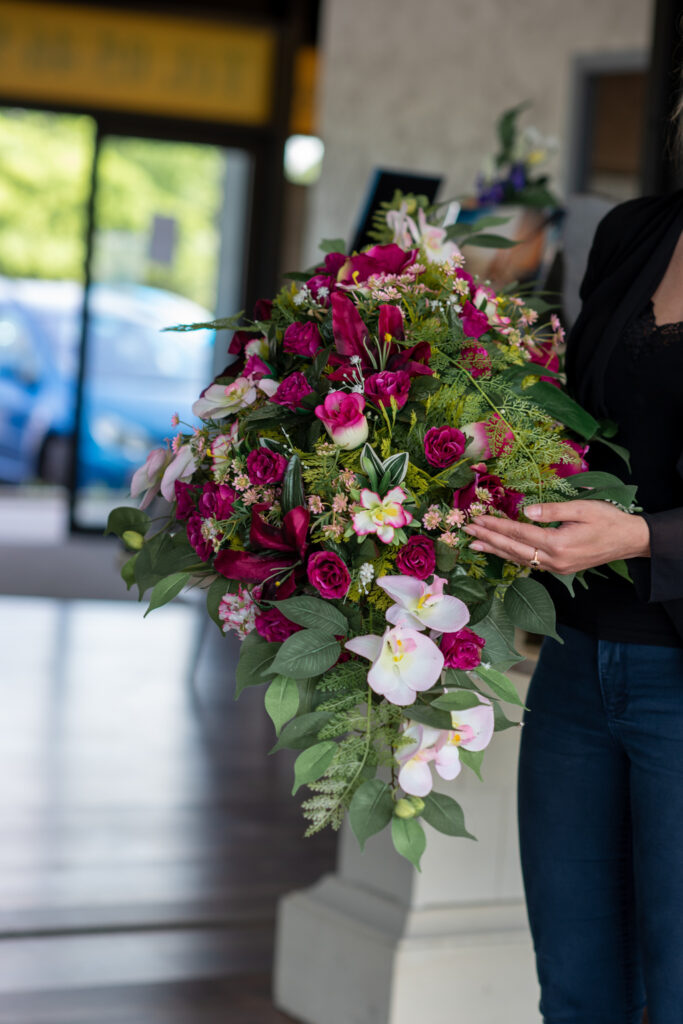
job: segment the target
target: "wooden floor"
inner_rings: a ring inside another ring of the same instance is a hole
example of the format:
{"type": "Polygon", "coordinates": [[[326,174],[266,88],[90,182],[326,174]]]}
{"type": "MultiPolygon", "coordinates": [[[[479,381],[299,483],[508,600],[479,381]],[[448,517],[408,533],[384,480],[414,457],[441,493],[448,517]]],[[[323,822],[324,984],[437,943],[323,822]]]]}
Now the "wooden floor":
{"type": "Polygon", "coordinates": [[[275,905],[282,892],[307,885],[334,866],[334,836],[303,840],[297,800],[290,796],[292,753],[265,754],[275,739],[258,689],[246,690],[237,703],[232,698],[236,645],[212,626],[198,655],[199,618],[193,606],[160,609],[143,621],[139,604],[0,596],[0,1024],[273,1024],[290,1020],[273,1009],[269,998],[275,905]]]}

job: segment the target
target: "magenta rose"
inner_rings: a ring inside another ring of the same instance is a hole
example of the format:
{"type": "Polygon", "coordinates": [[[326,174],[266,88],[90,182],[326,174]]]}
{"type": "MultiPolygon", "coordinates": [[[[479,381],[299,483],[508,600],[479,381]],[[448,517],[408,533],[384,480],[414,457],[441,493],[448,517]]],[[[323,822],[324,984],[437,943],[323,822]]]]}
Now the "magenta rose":
{"type": "Polygon", "coordinates": [[[587,471],[589,467],[585,457],[589,449],[589,445],[583,445],[571,440],[563,440],[562,443],[573,450],[578,458],[576,461],[550,464],[557,476],[564,478],[587,471]]]}
{"type": "Polygon", "coordinates": [[[271,399],[272,402],[286,407],[293,411],[299,407],[303,398],[314,392],[303,373],[299,372],[294,372],[286,377],[281,381],[271,399]]]}
{"type": "Polygon", "coordinates": [[[453,506],[466,512],[472,503],[479,501],[476,491],[481,488],[488,491],[492,499],[488,507],[502,511],[511,519],[516,519],[519,514],[519,506],[524,496],[519,492],[504,488],[501,479],[497,475],[489,473],[484,463],[478,463],[471,467],[474,472],[474,479],[466,486],[455,491],[453,497],[453,506]]]}
{"type": "Polygon", "coordinates": [[[288,463],[284,456],[265,447],[259,447],[248,454],[247,459],[247,471],[251,485],[262,486],[279,483],[283,478],[288,463]]]}
{"type": "Polygon", "coordinates": [[[320,332],[316,324],[311,322],[301,323],[297,322],[289,325],[285,331],[283,341],[283,347],[285,351],[302,356],[312,358],[320,348],[321,344],[320,332]]]}
{"type": "Polygon", "coordinates": [[[197,497],[201,490],[199,486],[195,484],[190,484],[177,480],[174,483],[174,490],[177,504],[176,513],[176,519],[180,521],[186,521],[196,512],[196,503],[197,497]]]}
{"type": "Polygon", "coordinates": [[[401,409],[407,403],[411,382],[410,374],[403,370],[395,371],[385,370],[367,377],[364,386],[365,395],[373,404],[387,407],[391,406],[391,397],[395,399],[398,408],[401,409]]]}
{"type": "Polygon", "coordinates": [[[258,613],[255,618],[255,625],[257,633],[269,642],[282,642],[294,633],[299,631],[302,627],[288,620],[278,608],[272,607],[258,613]]]}
{"type": "Polygon", "coordinates": [[[416,261],[418,254],[418,249],[404,250],[394,243],[384,245],[376,245],[366,251],[348,258],[340,269],[338,275],[338,283],[363,283],[368,277],[383,274],[400,274],[404,272],[416,261]]]}
{"type": "Polygon", "coordinates": [[[237,496],[235,490],[227,484],[216,484],[210,481],[204,485],[198,505],[199,514],[204,519],[213,518],[217,520],[227,520],[232,514],[235,500],[237,496]]]}
{"type": "Polygon", "coordinates": [[[251,376],[256,380],[262,379],[263,377],[270,376],[272,371],[264,361],[257,355],[251,355],[245,362],[242,372],[242,376],[247,377],[251,376]]]}
{"type": "Polygon", "coordinates": [[[463,350],[461,355],[463,367],[470,373],[473,378],[478,378],[491,370],[490,356],[486,348],[479,346],[472,346],[463,350]]]}
{"type": "Polygon", "coordinates": [[[440,648],[444,658],[444,667],[468,671],[475,668],[481,663],[481,652],[485,644],[484,640],[468,628],[464,628],[456,632],[444,633],[441,638],[440,648]]]}
{"type": "Polygon", "coordinates": [[[436,564],[435,547],[432,539],[424,535],[412,535],[400,549],[396,558],[396,566],[402,574],[411,576],[421,580],[425,579],[434,573],[436,564]]]}
{"type": "Polygon", "coordinates": [[[424,441],[425,456],[430,465],[440,468],[448,467],[457,461],[463,456],[467,439],[466,435],[459,429],[447,426],[429,428],[425,436],[424,441]]]}
{"type": "Polygon", "coordinates": [[[202,535],[202,526],[204,521],[199,514],[195,513],[190,516],[187,522],[186,527],[187,535],[189,542],[201,560],[207,563],[213,553],[213,545],[202,535]]]}
{"type": "Polygon", "coordinates": [[[485,313],[477,308],[471,301],[467,300],[464,305],[461,316],[463,329],[466,337],[477,339],[485,333],[489,328],[489,324],[488,319],[485,313]]]}
{"type": "Polygon", "coordinates": [[[315,410],[315,414],[323,423],[332,441],[344,450],[351,450],[360,446],[368,438],[368,424],[363,411],[365,406],[365,398],[356,392],[335,391],[327,394],[322,405],[318,405],[315,410]]]}
{"type": "Polygon", "coordinates": [[[306,569],[309,581],[325,599],[342,599],[347,593],[351,583],[351,578],[345,562],[336,553],[324,551],[317,551],[309,557],[306,569]]]}

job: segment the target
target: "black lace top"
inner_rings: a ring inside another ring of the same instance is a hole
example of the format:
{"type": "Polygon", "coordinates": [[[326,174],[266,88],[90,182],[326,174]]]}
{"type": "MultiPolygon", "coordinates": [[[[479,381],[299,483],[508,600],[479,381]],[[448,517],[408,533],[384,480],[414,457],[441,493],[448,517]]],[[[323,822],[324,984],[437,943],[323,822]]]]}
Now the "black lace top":
{"type": "MultiPolygon", "coordinates": [[[[683,483],[675,468],[683,446],[683,322],[657,325],[651,300],[644,309],[628,324],[610,357],[605,382],[605,399],[609,417],[618,425],[618,435],[613,439],[631,452],[631,473],[618,455],[600,443],[592,445],[587,456],[590,468],[613,473],[627,482],[638,484],[637,502],[647,512],[654,513],[683,506],[683,483]]],[[[635,559],[629,564],[637,587],[617,577],[611,570],[603,569],[604,579],[587,573],[588,589],[577,587],[573,600],[564,587],[552,581],[551,586],[556,605],[558,621],[592,633],[606,640],[676,646],[681,646],[683,642],[662,604],[646,601],[649,590],[649,559],[635,559]]]]}

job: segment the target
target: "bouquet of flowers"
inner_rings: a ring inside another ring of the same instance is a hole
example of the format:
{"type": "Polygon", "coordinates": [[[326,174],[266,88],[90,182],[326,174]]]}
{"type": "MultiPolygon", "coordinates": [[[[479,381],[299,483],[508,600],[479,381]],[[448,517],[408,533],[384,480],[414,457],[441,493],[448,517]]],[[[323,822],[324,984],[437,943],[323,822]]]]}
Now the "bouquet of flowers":
{"type": "Polygon", "coordinates": [[[297,749],[293,792],[306,785],[309,792],[301,807],[311,833],[341,824],[347,812],[359,843],[389,825],[396,850],[418,866],[426,841],[422,821],[451,836],[468,836],[462,809],[452,796],[434,790],[434,774],[453,781],[463,768],[480,774],[483,754],[495,731],[513,726],[502,705],[522,703],[505,671],[521,658],[514,646],[515,627],[554,636],[554,607],[545,589],[523,566],[472,550],[463,527],[480,513],[522,518],[526,504],[593,496],[629,503],[633,495],[614,478],[586,471],[587,442],[598,434],[599,424],[561,391],[557,349],[563,331],[556,317],[540,328],[541,301],[495,292],[467,274],[459,248],[418,199],[401,196],[386,218],[384,241],[349,257],[340,241],[324,243],[322,264],[291,279],[273,301],[261,301],[229,342],[234,361],[205,389],[192,408],[203,426],[181,430],[166,449],[155,449],[133,478],[131,493],[142,505],[113,511],[108,526],[133,552],[121,571],[126,583],[150,594],[149,610],[161,606],[190,586],[205,589],[208,614],[224,632],[232,630],[242,638],[235,689],[263,685],[279,748],[297,749]],[[162,529],[144,511],[159,491],[171,505],[162,529]]]}
{"type": "Polygon", "coordinates": [[[539,171],[557,144],[552,140],[544,137],[531,125],[519,131],[518,116],[529,106],[526,102],[503,112],[498,121],[497,130],[499,149],[496,155],[488,161],[477,181],[477,201],[479,206],[510,204],[546,208],[558,208],[561,204],[548,186],[548,176],[539,171]]]}

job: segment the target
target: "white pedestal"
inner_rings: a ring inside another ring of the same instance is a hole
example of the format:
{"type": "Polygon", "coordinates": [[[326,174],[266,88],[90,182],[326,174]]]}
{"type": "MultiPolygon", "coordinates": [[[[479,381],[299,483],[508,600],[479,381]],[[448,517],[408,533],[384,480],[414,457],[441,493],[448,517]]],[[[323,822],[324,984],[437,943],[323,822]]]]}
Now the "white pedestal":
{"type": "MultiPolygon", "coordinates": [[[[451,784],[439,780],[438,788],[453,795],[464,807],[468,829],[478,837],[478,842],[447,837],[424,825],[429,837],[420,873],[394,852],[388,830],[368,840],[363,854],[347,825],[340,834],[338,870],[307,890],[291,893],[281,900],[278,912],[273,1000],[280,1009],[306,1024],[414,1024],[416,1019],[428,1019],[431,1024],[456,1024],[459,1020],[487,1024],[533,1024],[539,1022],[538,989],[524,903],[517,845],[515,788],[519,729],[497,734],[483,761],[484,784],[466,769],[451,784]]],[[[518,689],[523,695],[528,678],[517,676],[518,689]]]]}

